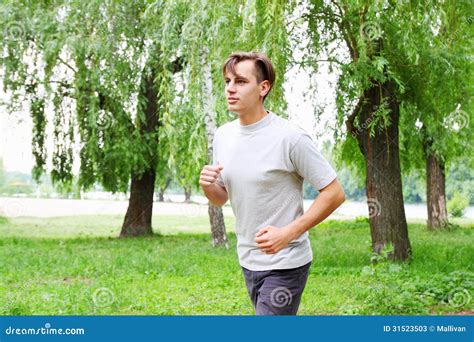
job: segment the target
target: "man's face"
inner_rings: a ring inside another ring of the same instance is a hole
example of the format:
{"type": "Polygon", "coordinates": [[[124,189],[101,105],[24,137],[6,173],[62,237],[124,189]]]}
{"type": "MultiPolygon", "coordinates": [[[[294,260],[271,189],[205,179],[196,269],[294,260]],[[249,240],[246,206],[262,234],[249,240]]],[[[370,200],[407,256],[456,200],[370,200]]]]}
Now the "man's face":
{"type": "Polygon", "coordinates": [[[263,96],[268,93],[269,87],[269,81],[264,81],[259,84],[258,85],[255,70],[254,61],[250,60],[240,61],[235,66],[236,75],[229,72],[225,73],[225,93],[228,105],[228,110],[238,113],[244,113],[254,110],[262,101],[263,96]]]}

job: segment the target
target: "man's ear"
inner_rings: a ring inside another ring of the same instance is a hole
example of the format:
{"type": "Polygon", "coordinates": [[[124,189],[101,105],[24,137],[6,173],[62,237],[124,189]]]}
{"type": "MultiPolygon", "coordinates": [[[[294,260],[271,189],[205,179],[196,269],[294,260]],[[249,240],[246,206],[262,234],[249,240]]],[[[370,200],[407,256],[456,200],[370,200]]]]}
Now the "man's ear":
{"type": "Polygon", "coordinates": [[[267,95],[270,90],[271,86],[270,87],[270,82],[267,80],[265,80],[260,83],[260,96],[265,97],[263,96],[267,95]]]}

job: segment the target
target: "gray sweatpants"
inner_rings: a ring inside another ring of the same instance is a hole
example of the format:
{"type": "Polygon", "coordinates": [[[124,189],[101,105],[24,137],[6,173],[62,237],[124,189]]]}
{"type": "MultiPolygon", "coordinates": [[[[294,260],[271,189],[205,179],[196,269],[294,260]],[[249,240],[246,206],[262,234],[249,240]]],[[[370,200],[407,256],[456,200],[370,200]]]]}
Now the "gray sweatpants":
{"type": "Polygon", "coordinates": [[[311,262],[300,267],[291,269],[260,271],[252,271],[242,267],[247,289],[254,308],[256,315],[296,315],[297,313],[303,291],[306,284],[311,262]]]}

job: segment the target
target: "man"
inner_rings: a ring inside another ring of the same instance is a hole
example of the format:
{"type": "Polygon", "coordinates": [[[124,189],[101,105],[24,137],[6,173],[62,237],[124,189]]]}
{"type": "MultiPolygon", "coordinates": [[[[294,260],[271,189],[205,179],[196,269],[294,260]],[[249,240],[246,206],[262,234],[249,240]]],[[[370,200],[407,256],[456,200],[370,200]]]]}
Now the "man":
{"type": "Polygon", "coordinates": [[[309,135],[286,120],[265,109],[263,104],[275,81],[275,73],[272,63],[265,54],[244,52],[231,54],[223,66],[223,71],[228,109],[238,115],[238,119],[225,124],[217,129],[213,143],[214,165],[205,165],[200,176],[200,184],[206,196],[214,205],[222,206],[229,198],[236,218],[235,229],[237,237],[237,250],[248,292],[257,315],[296,315],[312,261],[312,252],[307,231],[322,221],[344,202],[345,195],[333,169],[317,150],[309,135]],[[320,193],[306,213],[303,213],[303,179],[308,180],[320,193]]]}

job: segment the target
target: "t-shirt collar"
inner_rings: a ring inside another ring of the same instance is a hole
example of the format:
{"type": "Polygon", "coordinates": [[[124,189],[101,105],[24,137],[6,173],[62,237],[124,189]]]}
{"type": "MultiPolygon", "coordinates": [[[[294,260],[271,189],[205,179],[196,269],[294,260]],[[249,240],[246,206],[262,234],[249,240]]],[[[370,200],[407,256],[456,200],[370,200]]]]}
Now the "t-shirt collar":
{"type": "Polygon", "coordinates": [[[271,121],[273,115],[272,111],[266,110],[267,114],[263,118],[256,122],[252,124],[248,125],[241,125],[239,121],[239,128],[242,133],[252,133],[268,125],[271,121]]]}

